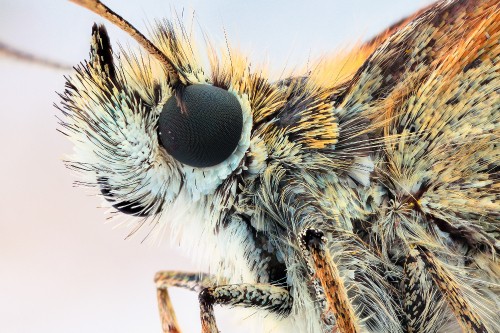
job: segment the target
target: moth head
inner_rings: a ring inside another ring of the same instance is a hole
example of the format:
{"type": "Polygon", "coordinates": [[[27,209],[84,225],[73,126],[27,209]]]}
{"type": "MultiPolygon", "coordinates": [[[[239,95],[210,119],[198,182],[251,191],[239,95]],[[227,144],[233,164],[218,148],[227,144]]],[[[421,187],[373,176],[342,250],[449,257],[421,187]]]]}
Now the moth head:
{"type": "Polygon", "coordinates": [[[222,185],[240,166],[249,145],[252,117],[247,96],[237,87],[214,84],[196,62],[194,55],[185,53],[191,51],[183,31],[176,31],[168,21],[160,23],[153,36],[154,45],[133,27],[99,2],[85,0],[77,2],[111,20],[127,31],[134,30],[138,41],[147,52],[133,54],[122,50],[118,58],[113,52],[105,26],[95,24],[92,29],[90,59],[76,68],[76,73],[68,78],[65,92],[61,94],[63,115],[61,119],[62,130],[75,144],[75,153],[66,164],[78,172],[84,177],[80,184],[96,187],[104,198],[118,211],[128,215],[144,217],[157,216],[182,197],[194,202],[199,201],[219,190],[222,185]]]}
{"type": "Polygon", "coordinates": [[[211,56],[211,74],[206,74],[197,61],[189,35],[182,27],[177,32],[169,21],[161,22],[153,32],[152,43],[127,22],[96,0],[73,0],[112,21],[133,35],[148,53],[132,53],[122,51],[118,58],[113,53],[105,26],[93,25],[90,60],[76,68],[76,74],[68,79],[66,90],[62,95],[63,131],[75,144],[75,155],[67,165],[84,175],[83,184],[97,187],[105,199],[120,212],[130,215],[147,217],[161,215],[182,198],[191,203],[201,202],[210,209],[210,220],[232,210],[239,194],[259,183],[270,183],[269,177],[277,179],[274,183],[279,184],[281,175],[286,175],[286,169],[302,168],[331,170],[335,166],[323,153],[334,149],[339,137],[338,122],[330,101],[331,91],[309,83],[307,79],[299,78],[272,83],[260,72],[251,72],[249,63],[233,54],[221,61],[211,56]]]}

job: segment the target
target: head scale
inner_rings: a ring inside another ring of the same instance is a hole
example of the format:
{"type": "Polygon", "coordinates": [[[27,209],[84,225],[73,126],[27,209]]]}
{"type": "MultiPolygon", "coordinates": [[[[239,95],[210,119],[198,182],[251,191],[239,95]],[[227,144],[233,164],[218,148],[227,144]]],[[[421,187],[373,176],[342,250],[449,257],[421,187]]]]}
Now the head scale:
{"type": "Polygon", "coordinates": [[[170,86],[174,89],[174,93],[163,107],[158,124],[161,144],[175,159],[184,164],[196,167],[208,167],[216,165],[227,159],[236,148],[240,139],[243,128],[243,118],[241,106],[236,97],[226,90],[208,85],[191,85],[170,59],[128,22],[97,0],[73,0],[74,2],[83,6],[106,18],[128,33],[150,53],[158,59],[169,75],[170,86]]]}

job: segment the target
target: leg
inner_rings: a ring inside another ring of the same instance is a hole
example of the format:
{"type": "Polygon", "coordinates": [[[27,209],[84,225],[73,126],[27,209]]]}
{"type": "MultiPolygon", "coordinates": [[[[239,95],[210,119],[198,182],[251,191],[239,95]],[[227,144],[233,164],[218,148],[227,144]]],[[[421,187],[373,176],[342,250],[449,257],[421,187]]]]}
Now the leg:
{"type": "Polygon", "coordinates": [[[162,289],[158,288],[157,291],[158,306],[159,308],[160,316],[162,327],[162,331],[165,333],[179,333],[181,332],[178,325],[174,310],[172,306],[168,292],[166,288],[162,289]]]}
{"type": "Polygon", "coordinates": [[[424,332],[429,323],[444,315],[440,311],[443,304],[441,298],[433,284],[431,278],[427,273],[425,266],[417,250],[412,249],[405,260],[403,272],[404,274],[403,281],[403,308],[404,324],[408,333],[413,333],[424,332]],[[431,302],[435,306],[428,306],[431,302]]]}
{"type": "Polygon", "coordinates": [[[346,290],[337,268],[325,246],[326,242],[323,232],[313,229],[306,229],[301,235],[301,242],[305,256],[311,258],[313,263],[317,278],[319,279],[326,296],[329,307],[334,315],[336,320],[337,327],[340,333],[355,333],[360,332],[359,328],[355,320],[355,315],[351,304],[348,298],[346,290]]]}
{"type": "Polygon", "coordinates": [[[464,332],[477,333],[485,333],[487,332],[486,328],[470,305],[467,299],[464,297],[459,285],[453,277],[432,253],[425,248],[419,246],[414,249],[416,256],[423,262],[428,273],[436,285],[443,295],[445,299],[458,321],[464,332]]]}
{"type": "Polygon", "coordinates": [[[161,271],[156,274],[154,279],[156,284],[159,309],[163,333],[181,333],[168,293],[168,287],[178,287],[187,289],[198,292],[206,288],[215,284],[216,279],[205,274],[195,273],[190,273],[166,271],[161,271]]]}
{"type": "Polygon", "coordinates": [[[213,309],[214,304],[250,307],[254,307],[274,312],[280,315],[289,315],[292,305],[292,299],[289,293],[286,289],[268,284],[237,284],[206,288],[199,294],[202,329],[202,333],[219,333],[216,324],[213,309]]]}

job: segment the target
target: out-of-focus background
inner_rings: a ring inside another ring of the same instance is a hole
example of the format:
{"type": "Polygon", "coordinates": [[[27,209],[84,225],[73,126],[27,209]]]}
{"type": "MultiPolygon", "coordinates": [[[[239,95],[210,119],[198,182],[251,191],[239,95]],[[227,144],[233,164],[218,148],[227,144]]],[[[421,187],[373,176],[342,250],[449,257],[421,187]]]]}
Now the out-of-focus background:
{"type": "MultiPolygon", "coordinates": [[[[114,227],[113,223],[106,224],[105,210],[97,208],[101,204],[100,198],[89,196],[85,190],[72,186],[74,178],[62,163],[64,155],[71,152],[71,145],[57,130],[57,110],[52,106],[59,101],[55,91],[63,91],[64,75],[70,75],[72,70],[57,70],[24,62],[0,55],[0,333],[160,332],[153,275],[159,269],[197,270],[183,253],[182,244],[169,244],[168,239],[159,246],[144,245],[139,237],[124,241],[127,230],[114,227]]],[[[225,46],[224,29],[229,43],[246,53],[254,63],[268,63],[272,73],[280,73],[285,66],[289,69],[304,68],[304,64],[360,40],[367,39],[399,19],[432,2],[428,0],[378,1],[365,0],[295,1],[150,0],[132,1],[106,0],[108,5],[143,31],[155,19],[179,15],[190,16],[195,12],[195,30],[201,27],[216,46],[225,46]]],[[[105,21],[92,13],[67,1],[55,0],[0,0],[0,41],[18,49],[71,66],[88,58],[89,40],[92,23],[105,21]]],[[[197,295],[184,290],[172,290],[171,293],[180,323],[186,333],[200,331],[197,295]]],[[[232,319],[233,310],[216,308],[216,314],[221,332],[251,332],[251,322],[232,319]]],[[[131,39],[111,25],[107,24],[116,52],[118,40],[124,46],[139,47],[131,39]]]]}

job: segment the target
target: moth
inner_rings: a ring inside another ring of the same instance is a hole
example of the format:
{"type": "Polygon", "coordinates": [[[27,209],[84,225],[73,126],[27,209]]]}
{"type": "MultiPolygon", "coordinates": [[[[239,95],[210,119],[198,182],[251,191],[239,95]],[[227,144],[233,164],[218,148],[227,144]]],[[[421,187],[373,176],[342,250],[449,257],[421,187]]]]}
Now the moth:
{"type": "Polygon", "coordinates": [[[397,23],[339,59],[321,62],[304,74],[274,81],[250,65],[245,57],[229,50],[224,57],[208,46],[209,69],[202,66],[202,58],[185,27],[165,21],[154,27],[150,40],[98,0],[73,0],[121,27],[141,44],[143,51],[114,54],[104,25],[93,25],[90,58],[78,66],[60,95],[61,129],[75,144],[75,153],[67,165],[81,174],[81,184],[95,188],[119,213],[137,217],[132,233],[142,228],[156,234],[168,226],[182,245],[191,249],[195,258],[210,262],[210,273],[160,272],[155,277],[163,332],[181,332],[167,291],[171,287],[186,288],[198,292],[203,333],[218,333],[213,305],[251,308],[262,317],[265,332],[500,332],[499,197],[500,25],[500,2],[490,0],[440,1],[397,23]]]}

